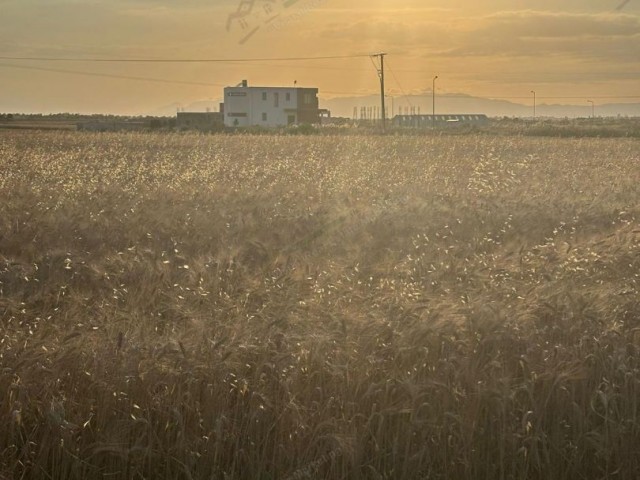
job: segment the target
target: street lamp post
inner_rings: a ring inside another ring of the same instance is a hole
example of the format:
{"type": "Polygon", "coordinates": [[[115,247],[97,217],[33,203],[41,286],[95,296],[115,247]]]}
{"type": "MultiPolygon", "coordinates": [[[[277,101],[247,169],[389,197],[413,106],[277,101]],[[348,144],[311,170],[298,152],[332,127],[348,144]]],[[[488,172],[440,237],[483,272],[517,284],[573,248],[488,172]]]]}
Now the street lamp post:
{"type": "Polygon", "coordinates": [[[436,74],[433,79],[432,86],[432,118],[433,124],[435,127],[435,80],[439,78],[436,74]]]}
{"type": "Polygon", "coordinates": [[[535,121],[536,115],[536,93],[533,89],[531,92],[533,95],[533,118],[535,121]]]}
{"type": "Polygon", "coordinates": [[[592,112],[591,117],[593,120],[595,117],[595,110],[594,101],[590,100],[587,100],[587,102],[591,104],[591,108],[592,112]]]}

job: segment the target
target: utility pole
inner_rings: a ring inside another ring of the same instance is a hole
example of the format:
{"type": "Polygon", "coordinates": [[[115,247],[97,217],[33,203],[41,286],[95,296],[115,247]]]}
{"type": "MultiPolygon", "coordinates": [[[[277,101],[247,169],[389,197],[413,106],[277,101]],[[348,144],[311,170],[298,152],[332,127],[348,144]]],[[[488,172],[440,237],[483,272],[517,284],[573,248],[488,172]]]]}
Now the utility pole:
{"type": "Polygon", "coordinates": [[[438,78],[439,78],[437,74],[433,79],[432,88],[432,118],[433,124],[435,127],[435,83],[438,78]]]}
{"type": "Polygon", "coordinates": [[[378,70],[378,74],[380,79],[381,93],[381,107],[382,131],[385,132],[386,128],[385,102],[385,95],[384,72],[384,58],[386,53],[373,54],[372,57],[378,57],[380,60],[380,67],[378,70]]]}
{"type": "Polygon", "coordinates": [[[595,110],[594,101],[591,100],[587,100],[587,102],[591,104],[591,108],[592,112],[591,118],[594,119],[595,117],[595,110]]]}
{"type": "Polygon", "coordinates": [[[536,93],[533,89],[531,92],[533,95],[533,118],[535,121],[536,115],[536,93]]]}

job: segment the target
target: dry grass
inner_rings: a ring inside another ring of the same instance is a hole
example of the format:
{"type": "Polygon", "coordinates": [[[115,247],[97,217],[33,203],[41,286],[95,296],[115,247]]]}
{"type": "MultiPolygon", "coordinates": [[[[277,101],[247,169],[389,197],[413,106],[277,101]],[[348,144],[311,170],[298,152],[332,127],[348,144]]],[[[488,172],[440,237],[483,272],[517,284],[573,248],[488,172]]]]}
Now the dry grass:
{"type": "Polygon", "coordinates": [[[639,149],[637,140],[496,138],[485,136],[437,137],[276,137],[2,132],[0,140],[0,392],[0,474],[9,478],[336,479],[637,479],[640,470],[640,302],[639,149]]]}

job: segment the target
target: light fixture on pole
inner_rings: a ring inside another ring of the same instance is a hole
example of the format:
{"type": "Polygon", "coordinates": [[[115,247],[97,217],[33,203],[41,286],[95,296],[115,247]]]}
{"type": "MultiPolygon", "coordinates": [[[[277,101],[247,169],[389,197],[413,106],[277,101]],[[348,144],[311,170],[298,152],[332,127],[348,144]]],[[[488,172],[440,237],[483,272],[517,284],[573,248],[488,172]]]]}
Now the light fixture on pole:
{"type": "Polygon", "coordinates": [[[591,117],[592,119],[595,118],[595,110],[594,101],[591,100],[587,100],[587,102],[591,104],[591,108],[592,112],[591,117]]]}
{"type": "Polygon", "coordinates": [[[535,121],[536,115],[536,93],[533,89],[531,92],[533,95],[533,118],[535,121]]]}
{"type": "Polygon", "coordinates": [[[434,126],[435,124],[435,80],[439,78],[436,74],[433,79],[432,86],[432,119],[434,126]]]}

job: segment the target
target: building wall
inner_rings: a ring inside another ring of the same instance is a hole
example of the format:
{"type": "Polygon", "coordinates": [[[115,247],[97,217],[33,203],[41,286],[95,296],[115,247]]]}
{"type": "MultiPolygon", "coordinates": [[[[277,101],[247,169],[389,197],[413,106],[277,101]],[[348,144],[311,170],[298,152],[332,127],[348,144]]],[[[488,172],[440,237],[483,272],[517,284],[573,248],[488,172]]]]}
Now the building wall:
{"type": "Polygon", "coordinates": [[[318,89],[297,89],[298,99],[298,115],[299,117],[298,122],[304,124],[316,124],[320,122],[319,102],[317,97],[318,89]]]}
{"type": "Polygon", "coordinates": [[[317,89],[309,89],[278,87],[244,87],[228,87],[224,89],[224,124],[228,127],[243,127],[252,126],[275,127],[300,123],[318,123],[318,110],[317,89]],[[300,104],[302,92],[306,92],[312,99],[310,104],[300,104]],[[311,112],[315,107],[315,116],[311,112]],[[316,119],[312,122],[305,119],[316,119]]]}

